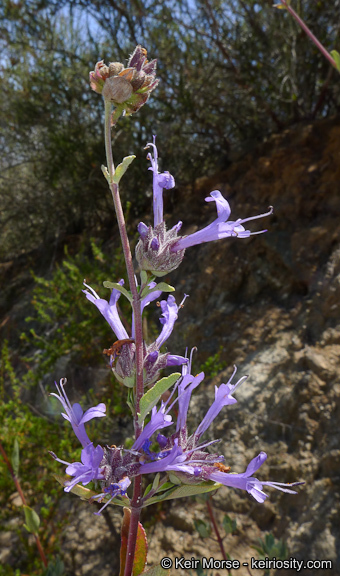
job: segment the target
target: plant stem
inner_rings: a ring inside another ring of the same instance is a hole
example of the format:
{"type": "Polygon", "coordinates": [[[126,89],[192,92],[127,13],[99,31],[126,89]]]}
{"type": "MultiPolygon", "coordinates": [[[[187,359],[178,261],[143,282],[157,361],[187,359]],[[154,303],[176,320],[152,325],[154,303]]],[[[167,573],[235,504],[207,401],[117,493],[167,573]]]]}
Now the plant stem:
{"type": "MultiPolygon", "coordinates": [[[[23,506],[27,506],[27,503],[19,481],[13,469],[10,461],[1,443],[0,444],[0,451],[11,476],[19,494],[22,502],[23,506]]],[[[35,539],[38,550],[41,560],[45,567],[47,567],[48,563],[42,546],[38,535],[34,534],[33,535],[35,539]]]]}
{"type": "MultiPolygon", "coordinates": [[[[109,175],[109,184],[113,199],[122,245],[126,266],[130,289],[133,298],[132,305],[135,327],[135,334],[134,336],[136,349],[135,354],[136,376],[134,424],[135,430],[135,437],[138,438],[142,430],[142,426],[138,422],[139,404],[144,392],[143,371],[143,338],[142,319],[140,299],[137,289],[130,246],[128,238],[124,216],[119,193],[118,185],[113,181],[114,171],[114,166],[112,153],[111,130],[111,118],[112,106],[110,102],[105,101],[105,143],[107,163],[107,167],[109,175]]],[[[131,504],[132,509],[127,548],[127,555],[125,569],[125,576],[131,576],[133,566],[138,525],[141,509],[140,505],[141,501],[141,476],[136,476],[134,480],[134,489],[131,504]]],[[[122,112],[122,111],[116,108],[113,118],[115,124],[122,112]]]]}
{"type": "Polygon", "coordinates": [[[295,11],[288,3],[286,0],[281,0],[281,2],[285,7],[289,13],[293,16],[296,21],[320,51],[331,64],[337,69],[337,65],[335,61],[331,55],[314,35],[308,27],[295,11]]]}
{"type": "Polygon", "coordinates": [[[228,559],[223,545],[223,540],[221,537],[216,521],[211,503],[211,497],[209,497],[207,501],[207,506],[209,515],[214,531],[216,535],[223,559],[226,560],[228,559]]]}

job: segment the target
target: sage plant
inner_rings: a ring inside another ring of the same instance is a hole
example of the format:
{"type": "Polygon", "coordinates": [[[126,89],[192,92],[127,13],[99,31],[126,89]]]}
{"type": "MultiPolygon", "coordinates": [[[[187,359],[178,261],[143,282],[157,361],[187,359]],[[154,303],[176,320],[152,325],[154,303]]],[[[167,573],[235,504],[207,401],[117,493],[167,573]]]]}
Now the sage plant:
{"type": "Polygon", "coordinates": [[[142,509],[156,502],[213,491],[223,485],[247,491],[256,501],[262,503],[268,496],[264,488],[271,487],[295,495],[292,486],[298,485],[259,480],[255,475],[268,456],[263,452],[253,457],[245,471],[236,472],[224,463],[224,457],[217,448],[219,440],[206,441],[203,436],[214,420],[226,406],[236,403],[237,388],[245,383],[247,375],[237,379],[235,367],[227,383],[216,386],[214,400],[196,429],[189,429],[187,418],[192,393],[203,382],[204,374],[192,375],[192,354],[177,355],[162,351],[162,347],[173,331],[181,305],[172,294],[174,288],[159,279],[179,267],[190,246],[230,237],[241,239],[266,231],[250,231],[247,223],[271,215],[273,208],[260,215],[230,220],[230,205],[218,190],[212,191],[205,201],[215,202],[217,217],[211,224],[188,236],[180,236],[182,221],[168,230],[163,215],[163,191],[176,185],[173,176],[167,172],[159,173],[156,139],[146,145],[153,179],[154,224],[138,224],[140,238],[135,250],[139,271],[134,269],[119,192],[119,181],[135,156],[127,156],[115,169],[112,156],[111,131],[120,117],[136,113],[159,83],[156,77],[156,60],[147,61],[147,51],[139,45],[130,57],[126,68],[116,61],[107,65],[99,61],[90,75],[91,88],[103,96],[105,107],[105,141],[107,166],[102,168],[112,194],[126,265],[128,288],[122,279],[103,283],[111,292],[108,300],[98,294],[86,283],[83,291],[87,299],[96,306],[110,326],[117,341],[106,351],[110,356],[110,363],[117,380],[127,387],[127,400],[132,412],[135,437],[132,447],[96,445],[87,435],[85,426],[91,419],[104,417],[107,409],[103,403],[84,411],[78,403],[70,405],[65,388],[66,379],[61,380],[54,395],[63,407],[63,417],[69,421],[82,447],[80,462],[66,462],[51,452],[55,459],[66,465],[67,478],[62,481],[66,492],[74,491],[83,498],[102,503],[98,515],[108,505],[124,506],[120,575],[144,574],[146,562],[146,536],[139,521],[142,509]],[[154,342],[144,342],[141,318],[146,306],[152,304],[168,292],[160,301],[160,332],[154,342]],[[120,297],[126,298],[131,306],[131,333],[127,332],[119,315],[117,304],[120,297]],[[161,369],[172,366],[181,368],[167,377],[160,378],[161,369]],[[139,535],[144,543],[135,556],[136,542],[139,535]],[[144,475],[153,480],[143,489],[144,475]],[[92,482],[93,490],[82,488],[92,482]]]}

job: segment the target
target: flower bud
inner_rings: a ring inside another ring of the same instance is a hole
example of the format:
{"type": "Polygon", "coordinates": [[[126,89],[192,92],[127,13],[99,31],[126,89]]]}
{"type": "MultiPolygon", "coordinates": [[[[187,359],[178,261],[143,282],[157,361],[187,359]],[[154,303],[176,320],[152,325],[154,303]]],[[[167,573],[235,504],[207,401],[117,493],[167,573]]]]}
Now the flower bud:
{"type": "Polygon", "coordinates": [[[151,226],[147,228],[142,222],[138,227],[141,236],[136,248],[136,258],[141,269],[144,270],[150,270],[152,274],[158,277],[164,276],[177,268],[181,263],[183,259],[185,250],[180,250],[176,252],[172,252],[172,248],[178,241],[177,233],[182,223],[180,222],[170,230],[166,230],[165,222],[164,221],[153,228],[151,226]]]}

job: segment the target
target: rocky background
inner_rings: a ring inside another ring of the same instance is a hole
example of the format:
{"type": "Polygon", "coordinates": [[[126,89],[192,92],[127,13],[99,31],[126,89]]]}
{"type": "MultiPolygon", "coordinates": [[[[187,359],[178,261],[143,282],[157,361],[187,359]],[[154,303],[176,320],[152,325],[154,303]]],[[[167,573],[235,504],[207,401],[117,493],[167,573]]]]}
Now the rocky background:
{"type": "MultiPolygon", "coordinates": [[[[222,438],[221,450],[233,472],[243,472],[249,461],[262,450],[268,453],[268,461],[258,472],[259,479],[283,482],[306,481],[294,497],[268,488],[271,497],[263,504],[256,503],[248,494],[222,487],[212,500],[219,523],[226,512],[237,521],[237,532],[225,539],[225,548],[232,557],[244,561],[257,553],[250,547],[266,531],[287,542],[290,556],[300,559],[331,559],[334,569],[314,572],[319,575],[340,573],[339,485],[340,481],[340,360],[339,292],[340,284],[340,148],[340,117],[291,129],[269,138],[255,149],[235,156],[228,167],[212,178],[196,181],[194,188],[167,192],[165,207],[168,226],[183,220],[183,233],[190,233],[215,219],[214,207],[203,200],[214,189],[219,189],[232,205],[232,219],[243,218],[267,211],[269,205],[274,205],[274,216],[248,225],[254,231],[265,226],[270,232],[250,239],[229,239],[189,249],[180,268],[167,279],[177,288],[177,301],[185,291],[189,295],[168,345],[173,353],[182,354],[185,346],[197,346],[197,368],[218,352],[225,369],[212,379],[206,379],[192,398],[190,421],[195,427],[212,399],[215,385],[228,380],[236,363],[239,376],[248,374],[249,378],[237,391],[237,404],[223,410],[206,436],[222,438]]],[[[104,517],[94,517],[86,504],[71,496],[64,496],[58,514],[70,514],[70,523],[62,538],[63,557],[69,574],[76,576],[107,575],[118,572],[120,510],[111,508],[104,517]],[[114,543],[110,534],[116,532],[114,543]]],[[[204,501],[189,499],[145,510],[144,520],[149,536],[149,565],[154,565],[164,556],[222,557],[217,543],[209,539],[202,540],[194,527],[194,519],[209,519],[204,501]]],[[[14,542],[2,533],[2,561],[11,563],[14,542]]],[[[6,281],[6,268],[3,264],[1,273],[6,281]]],[[[16,304],[13,318],[21,306],[16,304]]],[[[300,574],[310,574],[311,570],[302,570],[300,574]]],[[[284,570],[286,576],[297,572],[284,570]]],[[[180,575],[189,573],[178,569],[180,575]]]]}

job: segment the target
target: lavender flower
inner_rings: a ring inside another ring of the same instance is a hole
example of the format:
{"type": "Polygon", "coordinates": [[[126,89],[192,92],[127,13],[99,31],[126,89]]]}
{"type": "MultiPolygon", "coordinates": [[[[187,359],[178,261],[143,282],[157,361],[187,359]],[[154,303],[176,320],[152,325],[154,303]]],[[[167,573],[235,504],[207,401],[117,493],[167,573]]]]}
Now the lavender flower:
{"type": "MultiPolygon", "coordinates": [[[[263,451],[250,462],[244,473],[230,473],[230,467],[223,465],[224,458],[222,454],[209,452],[205,450],[220,440],[201,442],[200,438],[225,405],[236,403],[232,395],[236,389],[247,377],[240,378],[236,383],[232,384],[236,369],[227,383],[216,387],[214,401],[194,433],[188,436],[187,427],[187,413],[192,392],[203,380],[205,374],[201,373],[194,377],[191,373],[192,352],[190,358],[182,369],[182,377],[177,381],[171,394],[166,403],[162,401],[159,409],[153,407],[150,419],[130,450],[114,446],[104,448],[88,443],[82,451],[81,462],[69,463],[57,458],[56,454],[50,453],[58,461],[67,465],[66,473],[75,478],[65,483],[65,490],[69,491],[79,482],[85,485],[94,480],[101,480],[102,492],[94,497],[101,500],[108,498],[99,513],[116,497],[124,497],[133,477],[141,474],[162,473],[175,475],[179,481],[188,484],[199,484],[205,481],[211,481],[227,486],[245,490],[259,502],[264,502],[267,496],[262,487],[268,486],[290,494],[296,494],[292,487],[303,483],[297,482],[290,484],[259,480],[253,476],[265,461],[267,456],[263,451]],[[176,432],[167,437],[159,432],[174,424],[169,411],[178,403],[178,415],[176,432]],[[155,434],[159,449],[155,451],[155,445],[151,439],[155,434]],[[177,398],[170,404],[171,399],[177,391],[177,398]]],[[[63,395],[57,396],[67,411],[66,418],[72,422],[68,400],[62,388],[63,395]]],[[[83,416],[87,420],[95,415],[99,407],[88,410],[83,416]]],[[[74,430],[78,438],[84,439],[77,426],[74,430]]],[[[164,320],[170,322],[167,310],[164,320]]]]}
{"type": "Polygon", "coordinates": [[[211,197],[204,198],[208,202],[215,201],[217,210],[217,218],[209,225],[201,230],[186,237],[182,237],[172,246],[171,251],[176,252],[198,244],[233,236],[241,238],[246,238],[252,235],[260,234],[266,232],[266,230],[251,232],[243,227],[244,223],[271,215],[274,212],[272,206],[266,213],[244,219],[239,219],[235,221],[231,221],[227,222],[231,212],[229,204],[219,191],[216,190],[210,193],[211,197]]]}
{"type": "Polygon", "coordinates": [[[240,378],[235,384],[230,383],[236,373],[236,367],[227,384],[221,384],[215,391],[215,400],[207,412],[201,423],[193,434],[188,436],[186,420],[188,407],[192,391],[203,380],[204,374],[202,373],[195,377],[188,373],[191,368],[191,362],[183,368],[182,380],[174,385],[178,393],[177,399],[179,412],[176,432],[167,438],[162,434],[158,433],[157,440],[159,447],[159,452],[150,452],[151,436],[165,427],[169,426],[172,422],[169,412],[174,403],[168,407],[163,402],[159,411],[154,407],[150,422],[143,431],[141,436],[135,443],[132,448],[145,451],[141,464],[140,473],[171,472],[186,484],[197,484],[209,480],[225,485],[246,490],[250,494],[259,502],[263,502],[267,496],[261,488],[266,485],[288,493],[296,494],[291,487],[302,483],[287,484],[267,481],[262,482],[252,476],[266,460],[267,455],[263,452],[251,461],[244,473],[238,474],[230,473],[230,468],[223,464],[224,456],[217,453],[213,454],[206,451],[206,447],[214,445],[218,440],[201,443],[200,438],[224,406],[237,402],[232,396],[235,390],[247,377],[240,378]]]}
{"type": "Polygon", "coordinates": [[[287,487],[290,486],[294,486],[303,484],[303,482],[295,482],[291,484],[265,481],[264,482],[252,477],[253,474],[260,468],[267,458],[266,452],[262,452],[250,462],[245,472],[240,474],[226,474],[220,471],[212,472],[210,475],[210,479],[214,481],[230,487],[239,488],[245,490],[255,498],[258,502],[263,503],[268,496],[267,494],[262,491],[263,486],[266,485],[275,488],[280,491],[292,494],[296,494],[296,492],[287,487]]]}
{"type": "Polygon", "coordinates": [[[244,238],[257,234],[263,233],[267,230],[255,232],[245,229],[243,225],[247,222],[271,215],[273,211],[272,206],[267,213],[234,221],[228,221],[231,212],[229,204],[218,190],[213,191],[205,200],[209,202],[215,201],[217,210],[217,217],[214,222],[199,231],[188,236],[178,237],[182,224],[181,220],[171,229],[167,230],[163,215],[163,188],[168,189],[174,187],[174,179],[167,171],[162,174],[158,173],[158,154],[154,136],[153,143],[148,143],[147,147],[153,147],[153,156],[149,153],[147,157],[150,161],[153,174],[153,195],[154,227],[148,226],[142,222],[139,223],[138,228],[140,239],[136,247],[136,258],[141,269],[151,271],[154,276],[162,276],[176,269],[183,260],[185,250],[190,246],[228,237],[244,238]]]}
{"type": "MultiPolygon", "coordinates": [[[[167,301],[163,300],[160,303],[163,318],[160,320],[163,325],[162,331],[154,343],[145,347],[144,354],[145,382],[149,384],[153,383],[159,375],[160,370],[168,366],[181,365],[187,362],[187,358],[177,355],[164,354],[160,353],[160,349],[171,334],[176,320],[178,316],[178,307],[173,296],[169,295],[167,301]]],[[[133,340],[135,336],[134,318],[132,313],[132,333],[130,338],[120,319],[117,307],[117,303],[121,294],[116,288],[112,290],[109,302],[99,297],[97,293],[88,285],[84,282],[87,290],[82,290],[86,296],[98,309],[107,321],[119,340],[133,340]]],[[[134,386],[135,378],[135,345],[130,342],[123,345],[121,352],[114,367],[115,357],[111,357],[111,364],[116,377],[121,382],[130,387],[134,386]]],[[[160,290],[156,290],[141,299],[141,312],[143,313],[144,308],[153,301],[159,298],[162,292],[160,290]]],[[[148,285],[151,290],[157,286],[155,282],[152,282],[148,285]]],[[[124,281],[120,279],[119,284],[123,287],[124,281]]],[[[181,307],[187,296],[186,295],[180,305],[181,307]]]]}
{"type": "Polygon", "coordinates": [[[109,494],[111,497],[106,502],[102,508],[97,512],[95,512],[95,515],[100,515],[103,510],[110,504],[112,500],[118,496],[126,496],[126,492],[128,488],[131,484],[131,480],[125,475],[121,480],[116,483],[113,483],[109,486],[104,488],[103,493],[92,498],[94,499],[101,499],[101,500],[109,494]]]}
{"type": "Polygon", "coordinates": [[[94,449],[93,443],[89,443],[82,451],[81,456],[81,462],[69,463],[60,459],[52,452],[50,452],[53,458],[59,462],[67,465],[66,474],[74,476],[74,480],[65,482],[65,491],[69,492],[76,484],[80,482],[85,485],[94,480],[104,480],[104,470],[101,466],[104,454],[103,448],[99,445],[94,449]]]}
{"type": "Polygon", "coordinates": [[[106,408],[105,404],[101,403],[96,406],[89,409],[84,413],[79,403],[76,403],[71,406],[70,402],[64,389],[66,382],[66,378],[62,378],[60,381],[59,388],[56,382],[55,383],[58,393],[51,393],[51,395],[57,398],[61,403],[66,413],[62,413],[62,416],[71,423],[74,432],[84,448],[91,443],[86,433],[84,424],[93,418],[105,416],[106,408]]]}

